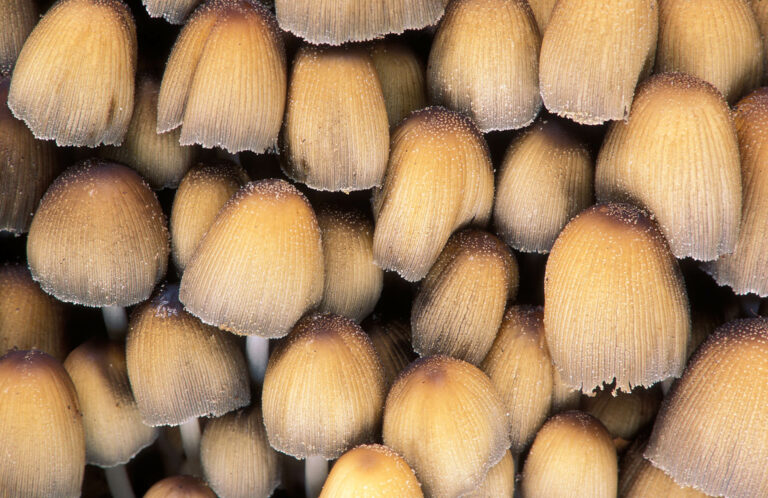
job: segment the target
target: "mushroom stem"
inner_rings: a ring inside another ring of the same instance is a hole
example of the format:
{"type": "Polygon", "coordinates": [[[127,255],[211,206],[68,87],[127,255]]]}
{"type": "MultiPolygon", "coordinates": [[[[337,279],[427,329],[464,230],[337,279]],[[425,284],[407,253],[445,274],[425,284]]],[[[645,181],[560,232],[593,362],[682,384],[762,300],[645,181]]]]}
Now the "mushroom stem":
{"type": "Polygon", "coordinates": [[[115,498],[135,498],[131,483],[124,464],[123,464],[112,467],[103,468],[111,495],[115,498]]]}
{"type": "Polygon", "coordinates": [[[323,456],[310,456],[306,458],[305,467],[305,496],[308,498],[318,498],[328,474],[328,462],[323,456]]]}
{"type": "Polygon", "coordinates": [[[199,454],[201,433],[199,423],[197,418],[193,418],[179,425],[182,443],[187,460],[192,467],[196,467],[201,458],[199,454]]]}
{"type": "Polygon", "coordinates": [[[267,366],[269,354],[269,339],[258,336],[248,336],[246,340],[246,353],[248,361],[250,376],[254,383],[259,385],[263,384],[264,377],[267,366]]]}
{"type": "Polygon", "coordinates": [[[127,315],[123,306],[107,306],[101,308],[103,317],[109,338],[112,340],[123,340],[127,329],[127,315]]]}

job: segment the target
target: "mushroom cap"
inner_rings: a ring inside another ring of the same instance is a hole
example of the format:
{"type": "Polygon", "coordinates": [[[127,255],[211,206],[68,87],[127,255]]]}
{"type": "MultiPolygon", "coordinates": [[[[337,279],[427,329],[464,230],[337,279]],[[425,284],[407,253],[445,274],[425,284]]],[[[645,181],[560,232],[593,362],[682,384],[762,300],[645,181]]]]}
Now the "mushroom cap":
{"type": "Polygon", "coordinates": [[[32,221],[27,244],[27,255],[32,276],[45,291],[62,301],[95,307],[132,305],[147,299],[166,271],[169,249],[165,216],[153,192],[135,171],[119,164],[91,159],[70,167],[55,180],[43,197],[32,221]]]}
{"type": "Polygon", "coordinates": [[[301,319],[288,336],[279,342],[270,356],[263,384],[262,399],[264,422],[270,444],[277,450],[301,459],[314,455],[333,460],[353,446],[372,441],[380,424],[386,388],[382,368],[370,339],[357,324],[346,318],[331,314],[312,312],[301,319]]]}
{"type": "Polygon", "coordinates": [[[247,183],[224,206],[187,265],[181,281],[180,298],[186,309],[204,322],[240,335],[257,335],[271,338],[285,336],[304,313],[318,305],[322,297],[324,276],[321,234],[314,211],[305,196],[289,183],[278,178],[247,183]]]}
{"type": "Polygon", "coordinates": [[[388,447],[374,444],[375,445],[361,445],[344,453],[334,464],[323,486],[320,498],[383,498],[393,496],[405,498],[420,498],[424,496],[421,490],[420,485],[413,471],[402,457],[388,447]]]}
{"type": "Polygon", "coordinates": [[[644,455],[652,463],[674,479],[679,485],[692,487],[714,496],[752,497],[768,495],[768,467],[764,464],[768,459],[768,355],[768,318],[756,318],[732,321],[718,328],[699,348],[690,361],[681,379],[675,383],[663,402],[644,455]]]}
{"type": "Polygon", "coordinates": [[[129,380],[142,418],[147,425],[179,425],[191,419],[202,416],[219,416],[249,404],[251,399],[246,361],[236,337],[203,323],[184,309],[178,298],[178,285],[166,284],[160,288],[153,298],[135,309],[130,318],[128,334],[126,338],[126,357],[129,380]]]}
{"type": "Polygon", "coordinates": [[[0,466],[0,488],[6,496],[38,498],[51,497],[80,497],[85,465],[86,448],[82,417],[77,395],[69,376],[59,361],[40,351],[12,350],[0,358],[0,447],[0,453],[3,457],[3,462],[0,466]]]}
{"type": "Polygon", "coordinates": [[[179,475],[166,478],[154,484],[147,492],[143,498],[216,498],[216,494],[212,491],[204,481],[196,477],[185,475],[179,475]]]}
{"type": "Polygon", "coordinates": [[[427,93],[425,79],[425,69],[423,64],[410,47],[403,43],[393,40],[382,40],[371,44],[371,55],[378,77],[384,97],[390,128],[394,127],[412,112],[427,106],[427,93]]]}
{"type": "Polygon", "coordinates": [[[76,389],[80,403],[86,440],[86,458],[88,463],[103,467],[111,467],[127,463],[140,451],[154,442],[158,434],[157,429],[144,425],[129,383],[125,355],[125,347],[122,343],[110,342],[98,339],[92,339],[77,347],[67,356],[64,365],[76,389]]]}
{"type": "Polygon", "coordinates": [[[570,222],[556,240],[546,265],[544,320],[546,338],[551,357],[565,384],[587,392],[616,380],[616,389],[626,391],[637,385],[649,386],[670,376],[679,376],[684,368],[691,324],[688,300],[679,267],[657,225],[646,212],[627,204],[600,204],[587,209],[570,222]]]}
{"type": "Polygon", "coordinates": [[[402,372],[387,396],[383,426],[383,440],[386,445],[400,453],[415,471],[426,495],[439,497],[460,496],[480,486],[491,468],[503,458],[509,446],[509,422],[503,402],[487,376],[476,367],[466,362],[445,356],[434,356],[417,360],[402,372]]]}

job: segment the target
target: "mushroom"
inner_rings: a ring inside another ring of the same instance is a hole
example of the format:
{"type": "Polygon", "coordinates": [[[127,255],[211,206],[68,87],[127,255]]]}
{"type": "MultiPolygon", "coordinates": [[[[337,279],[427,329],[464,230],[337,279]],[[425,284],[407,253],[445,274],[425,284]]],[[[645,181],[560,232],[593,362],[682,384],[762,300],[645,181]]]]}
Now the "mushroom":
{"type": "Polygon", "coordinates": [[[348,317],[359,323],[372,312],[381,295],[383,284],[383,271],[373,263],[373,224],[368,217],[359,210],[347,209],[333,205],[327,205],[317,211],[318,222],[322,235],[325,275],[323,297],[317,309],[348,317]]]}
{"type": "Polygon", "coordinates": [[[0,176],[3,180],[0,184],[0,231],[6,231],[16,234],[26,233],[29,229],[33,213],[46,189],[62,169],[53,143],[36,140],[24,123],[16,119],[6,105],[10,80],[0,77],[0,176]]]}
{"type": "Polygon", "coordinates": [[[0,76],[9,75],[27,37],[32,30],[38,18],[38,13],[34,0],[9,0],[0,3],[0,18],[7,21],[0,35],[0,76]]]}
{"type": "Polygon", "coordinates": [[[196,477],[184,475],[168,477],[154,484],[147,492],[143,498],[216,498],[215,494],[204,481],[196,477]]]}
{"type": "Polygon", "coordinates": [[[37,498],[53,497],[72,498],[80,496],[85,464],[86,449],[82,418],[77,395],[69,376],[59,361],[40,351],[12,350],[0,358],[0,447],[0,453],[3,457],[0,467],[0,488],[5,496],[37,498]]]}
{"type": "Polygon", "coordinates": [[[458,113],[439,107],[431,107],[413,113],[394,130],[391,142],[391,152],[384,182],[381,188],[373,190],[373,206],[375,222],[374,243],[374,257],[377,264],[386,270],[393,270],[409,281],[417,281],[423,278],[437,259],[444,245],[454,230],[471,223],[482,225],[488,221],[493,201],[493,176],[491,160],[485,140],[471,120],[458,113]]]}
{"type": "Polygon", "coordinates": [[[142,420],[149,426],[179,426],[186,455],[192,466],[199,464],[199,448],[200,430],[197,418],[203,416],[220,416],[250,403],[251,397],[248,381],[247,365],[235,337],[202,322],[184,310],[178,299],[178,285],[167,284],[162,286],[152,298],[135,309],[131,317],[126,343],[126,358],[128,375],[142,420]]]}
{"type": "Polygon", "coordinates": [[[339,45],[352,41],[363,41],[378,38],[391,33],[401,33],[406,30],[423,28],[434,24],[440,19],[449,0],[421,0],[417,2],[413,0],[341,0],[329,4],[307,0],[275,0],[275,10],[280,27],[316,45],[322,44],[339,45]]]}
{"type": "Polygon", "coordinates": [[[568,411],[554,416],[547,421],[537,434],[524,465],[521,487],[523,497],[613,498],[617,495],[618,466],[616,452],[609,433],[599,421],[590,415],[576,411],[568,411]]]}
{"type": "Polygon", "coordinates": [[[202,0],[142,0],[148,14],[152,17],[158,18],[161,17],[166,21],[172,24],[184,24],[191,12],[200,4],[202,0]]]}
{"type": "Polygon", "coordinates": [[[213,224],[220,210],[226,203],[248,180],[248,175],[240,165],[224,161],[202,162],[194,166],[183,178],[175,194],[170,219],[171,252],[176,269],[182,274],[203,237],[213,224]]]}
{"type": "Polygon", "coordinates": [[[178,129],[162,134],[157,134],[157,104],[160,83],[153,77],[144,74],[137,82],[136,101],[130,123],[125,138],[120,146],[106,146],[101,148],[100,156],[130,166],[143,176],[153,189],[176,188],[184,175],[192,165],[197,148],[179,145],[180,131],[178,129]]]}
{"type": "Polygon", "coordinates": [[[303,45],[294,60],[283,127],[283,171],[291,178],[316,190],[345,191],[361,190],[381,186],[389,151],[389,125],[384,97],[369,51],[362,47],[319,47],[303,45]]]}
{"type": "Polygon", "coordinates": [[[554,380],[554,370],[545,339],[542,308],[529,306],[511,306],[506,312],[500,328],[491,348],[480,367],[486,373],[501,396],[509,415],[511,448],[515,454],[520,454],[526,449],[549,414],[552,403],[554,380]]]}
{"type": "Polygon", "coordinates": [[[343,454],[333,466],[324,485],[320,494],[320,498],[356,498],[362,496],[369,498],[385,498],[395,496],[401,498],[423,498],[423,493],[413,471],[402,457],[386,446],[373,444],[359,446],[343,454]]]}
{"type": "Polygon", "coordinates": [[[768,467],[764,464],[768,459],[768,433],[765,422],[768,415],[768,318],[754,318],[729,322],[716,330],[700,347],[691,359],[681,379],[675,383],[663,403],[644,454],[645,458],[672,478],[678,485],[691,487],[713,496],[729,496],[743,498],[768,495],[768,467]]]}
{"type": "Polygon", "coordinates": [[[556,4],[557,0],[528,0],[529,5],[534,15],[538,27],[539,33],[543,36],[547,25],[556,4]]]}
{"type": "Polygon", "coordinates": [[[569,220],[593,203],[594,164],[586,144],[566,122],[552,117],[548,117],[539,120],[511,141],[503,160],[497,179],[497,191],[493,214],[494,224],[501,238],[514,249],[525,252],[548,253],[557,237],[569,220]]]}
{"type": "Polygon", "coordinates": [[[32,276],[44,290],[61,301],[102,308],[108,330],[113,338],[122,337],[126,322],[124,307],[146,300],[166,271],[169,248],[165,218],[157,199],[149,187],[135,171],[119,164],[90,159],[70,167],[55,180],[43,197],[32,221],[27,243],[27,255],[32,276]]]}
{"type": "Polygon", "coordinates": [[[628,121],[614,123],[607,132],[597,159],[595,190],[599,202],[614,201],[636,203],[654,214],[676,258],[691,257],[698,260],[707,261],[732,252],[737,241],[741,216],[741,180],[738,143],[727,103],[713,86],[692,76],[679,73],[653,75],[639,89],[628,121]]]}
{"type": "Polygon", "coordinates": [[[104,468],[110,491],[114,497],[134,498],[125,464],[143,449],[154,442],[158,434],[158,430],[143,423],[131,390],[126,367],[125,348],[122,343],[110,342],[100,339],[91,339],[74,349],[66,358],[64,366],[74,385],[80,404],[85,435],[86,462],[104,468]]]}
{"type": "Polygon", "coordinates": [[[741,159],[742,195],[742,216],[740,232],[732,253],[723,255],[716,261],[704,264],[704,268],[721,285],[729,285],[736,294],[754,293],[762,297],[768,296],[768,246],[764,235],[765,223],[768,218],[768,204],[764,201],[768,193],[768,166],[765,161],[768,156],[768,88],[763,88],[750,94],[738,103],[734,115],[741,159]]]}
{"type": "Polygon", "coordinates": [[[323,291],[324,269],[321,234],[314,211],[305,196],[284,180],[271,179],[246,184],[221,210],[186,267],[181,281],[180,298],[186,309],[206,323],[237,334],[246,336],[252,375],[257,383],[262,380],[267,361],[268,339],[285,336],[304,313],[320,303],[323,291]]]}
{"type": "Polygon", "coordinates": [[[370,51],[372,60],[376,70],[384,97],[390,128],[394,127],[412,112],[426,106],[427,102],[424,65],[408,45],[401,42],[389,40],[383,40],[372,43],[370,51]]]}
{"type": "Polygon", "coordinates": [[[375,314],[362,323],[362,327],[370,337],[384,370],[385,382],[388,390],[402,370],[416,358],[411,345],[411,332],[410,327],[406,320],[375,314]]]}
{"type": "Polygon", "coordinates": [[[423,281],[413,303],[411,322],[413,348],[421,357],[442,354],[452,356],[477,365],[481,362],[490,349],[503,318],[506,302],[515,300],[519,281],[517,263],[509,248],[497,237],[487,232],[474,229],[468,229],[456,233],[448,241],[439,257],[423,281]]]}
{"type": "Polygon", "coordinates": [[[20,264],[6,264],[0,265],[0,356],[13,348],[25,350],[37,349],[45,352],[61,361],[66,357],[67,351],[66,318],[67,310],[64,304],[42,291],[38,284],[34,282],[28,269],[20,264]]]}
{"type": "Polygon", "coordinates": [[[653,64],[658,28],[657,0],[609,0],[598,2],[579,0],[559,0],[554,7],[542,39],[539,80],[544,105],[551,112],[583,124],[596,125],[606,121],[627,119],[636,85],[649,74],[653,64]]]}
{"type": "Polygon", "coordinates": [[[164,133],[181,126],[180,145],[200,144],[208,148],[216,146],[233,153],[248,150],[259,153],[276,147],[285,104],[287,82],[285,50],[283,40],[273,14],[259,2],[244,0],[209,0],[194,11],[180,33],[168,60],[158,96],[157,115],[157,133],[164,133]]]}
{"type": "Polygon", "coordinates": [[[657,384],[647,389],[641,386],[636,387],[630,392],[615,392],[608,386],[592,396],[583,396],[581,402],[581,410],[593,416],[602,422],[614,440],[617,449],[620,453],[635,439],[639,431],[651,423],[656,416],[662,401],[663,393],[660,385],[657,384]]]}
{"type": "Polygon", "coordinates": [[[94,147],[100,144],[120,144],[128,128],[134,104],[134,83],[137,54],[136,28],[129,7],[120,0],[58,0],[37,24],[25,42],[14,68],[8,99],[8,105],[16,117],[23,120],[38,139],[54,139],[57,145],[94,147]]]}
{"type": "Polygon", "coordinates": [[[205,425],[200,445],[202,467],[205,478],[215,492],[223,498],[232,498],[265,497],[270,496],[280,482],[280,472],[277,452],[270,447],[264,425],[260,405],[254,404],[249,407],[241,409],[211,420],[205,425]]]}
{"type": "Polygon", "coordinates": [[[509,422],[503,402],[487,376],[476,367],[466,362],[446,356],[435,356],[416,360],[402,372],[387,396],[383,425],[383,443],[401,454],[415,471],[426,496],[437,497],[461,496],[478,488],[484,481],[488,473],[505,455],[509,446],[509,422]]]}
{"type": "Polygon", "coordinates": [[[463,113],[472,118],[482,132],[497,130],[517,129],[529,125],[541,109],[542,103],[539,87],[539,55],[541,40],[532,11],[525,0],[455,0],[449,4],[432,43],[427,70],[427,81],[432,102],[463,113]]]}
{"type": "Polygon", "coordinates": [[[267,435],[272,448],[299,459],[306,459],[305,486],[307,496],[314,497],[318,495],[327,474],[327,460],[336,458],[355,445],[372,442],[380,423],[385,394],[384,373],[370,339],[354,321],[336,315],[313,312],[302,318],[287,337],[280,341],[269,359],[262,391],[262,405],[267,435]]]}
{"type": "Polygon", "coordinates": [[[546,266],[544,320],[546,340],[553,362],[568,386],[587,392],[616,380],[616,390],[627,391],[638,385],[649,386],[668,377],[679,377],[685,364],[687,343],[690,335],[690,314],[687,296],[678,265],[657,225],[646,212],[627,204],[601,204],[585,210],[568,224],[556,241],[546,266]]]}
{"type": "Polygon", "coordinates": [[[732,103],[759,85],[764,73],[764,56],[760,32],[753,11],[745,0],[701,0],[694,2],[687,0],[659,0],[659,33],[655,72],[681,72],[704,80],[716,87],[724,96],[726,100],[732,103]]]}

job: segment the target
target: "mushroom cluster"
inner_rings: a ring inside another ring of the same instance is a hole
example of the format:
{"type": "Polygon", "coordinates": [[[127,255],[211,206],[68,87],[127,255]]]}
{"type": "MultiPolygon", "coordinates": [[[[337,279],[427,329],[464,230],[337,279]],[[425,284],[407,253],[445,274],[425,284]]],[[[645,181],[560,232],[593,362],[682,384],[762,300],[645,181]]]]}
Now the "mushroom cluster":
{"type": "Polygon", "coordinates": [[[768,0],[120,0],[0,0],[0,497],[455,498],[768,497],[768,85],[768,0]]]}

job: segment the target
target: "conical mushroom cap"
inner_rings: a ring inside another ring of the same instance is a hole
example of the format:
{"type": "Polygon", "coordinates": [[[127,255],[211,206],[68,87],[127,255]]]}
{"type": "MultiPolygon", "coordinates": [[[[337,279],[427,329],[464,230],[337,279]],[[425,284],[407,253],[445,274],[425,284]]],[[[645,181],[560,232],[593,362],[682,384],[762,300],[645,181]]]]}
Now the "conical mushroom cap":
{"type": "Polygon", "coordinates": [[[650,388],[637,387],[630,392],[614,392],[608,387],[599,391],[595,396],[583,396],[581,403],[581,409],[601,421],[613,438],[620,438],[626,441],[632,441],[643,427],[651,423],[659,410],[663,395],[660,385],[657,384],[650,388]]]}
{"type": "Polygon", "coordinates": [[[202,0],[142,0],[148,14],[152,17],[161,17],[171,24],[183,24],[186,19],[193,10],[200,4],[202,0]]]}
{"type": "Polygon", "coordinates": [[[134,104],[134,84],[137,54],[136,28],[129,7],[120,0],[59,0],[43,17],[26,40],[14,68],[8,102],[13,114],[26,123],[38,139],[54,139],[59,146],[83,146],[94,147],[100,144],[120,144],[128,128],[134,104]]]}
{"type": "Polygon", "coordinates": [[[13,348],[25,350],[36,349],[45,352],[61,361],[65,358],[67,351],[66,320],[66,309],[64,304],[43,292],[38,284],[34,282],[28,269],[22,265],[6,264],[0,267],[0,356],[13,348]]]}
{"type": "Polygon", "coordinates": [[[544,337],[543,311],[540,307],[522,306],[514,306],[507,309],[497,336],[481,367],[489,377],[501,396],[509,413],[511,433],[511,450],[518,455],[530,444],[538,430],[549,415],[554,384],[554,370],[544,337]]]}
{"type": "Polygon", "coordinates": [[[8,231],[15,234],[26,233],[29,229],[33,214],[46,189],[62,169],[53,143],[36,140],[25,124],[14,117],[6,104],[10,79],[0,79],[0,179],[0,231],[8,231]]]}
{"type": "Polygon", "coordinates": [[[227,162],[217,162],[215,163],[198,163],[183,178],[175,195],[170,220],[171,249],[174,263],[179,271],[183,272],[205,234],[213,224],[220,210],[227,202],[248,180],[247,174],[241,166],[227,162]]]}
{"type": "Polygon", "coordinates": [[[558,414],[549,419],[537,434],[524,465],[522,483],[522,495],[533,497],[609,498],[617,496],[618,466],[616,452],[610,436],[602,424],[592,416],[578,411],[570,411],[558,414]]]}
{"type": "Polygon", "coordinates": [[[0,467],[0,488],[4,496],[37,498],[60,497],[72,498],[80,496],[85,464],[85,442],[82,417],[76,392],[71,380],[59,361],[40,351],[13,350],[0,358],[0,443],[0,453],[3,457],[0,467]]]}
{"type": "Polygon", "coordinates": [[[432,44],[427,71],[427,81],[432,102],[461,112],[472,118],[481,131],[516,129],[526,126],[534,120],[542,105],[539,89],[539,54],[541,40],[532,11],[525,0],[455,0],[449,4],[432,44]]]}
{"type": "Polygon", "coordinates": [[[546,27],[556,4],[558,0],[528,0],[528,2],[536,20],[540,34],[543,36],[546,27]]]}
{"type": "Polygon", "coordinates": [[[702,344],[690,361],[681,379],[674,384],[662,405],[644,456],[682,486],[690,486],[711,495],[743,498],[768,495],[768,431],[765,424],[768,416],[768,318],[756,318],[733,321],[721,327],[702,344]]]}
{"type": "Polygon", "coordinates": [[[128,306],[147,299],[155,286],[166,272],[169,249],[165,217],[155,195],[137,173],[125,166],[98,160],[87,160],[69,168],[56,179],[43,197],[32,221],[27,244],[27,256],[33,277],[43,289],[60,300],[88,306],[128,306]]]}
{"type": "Polygon", "coordinates": [[[265,376],[262,394],[264,421],[270,444],[277,450],[301,459],[313,456],[321,456],[327,459],[337,458],[352,446],[372,441],[380,423],[385,394],[383,370],[370,339],[354,321],[335,315],[312,312],[298,322],[289,335],[280,342],[270,356],[265,376]]]}
{"type": "Polygon", "coordinates": [[[179,145],[180,129],[161,134],[157,133],[157,104],[160,83],[154,77],[144,76],[137,82],[136,101],[130,123],[125,138],[119,147],[109,146],[101,148],[100,155],[132,167],[144,177],[153,189],[176,188],[187,171],[192,165],[196,151],[195,147],[183,146],[179,145]]]}
{"type": "Polygon", "coordinates": [[[316,190],[345,191],[362,190],[380,186],[384,176],[389,152],[389,125],[384,97],[374,64],[368,50],[362,47],[317,47],[304,44],[294,59],[282,136],[283,150],[283,169],[287,176],[316,190]]]}
{"type": "Polygon", "coordinates": [[[556,241],[546,266],[544,319],[546,338],[553,362],[566,384],[587,392],[616,380],[616,389],[627,391],[638,385],[649,386],[670,376],[679,376],[685,364],[687,343],[690,335],[690,315],[687,296],[679,268],[655,222],[644,211],[626,204],[601,204],[585,210],[568,224],[556,241]]]}
{"type": "Polygon", "coordinates": [[[742,216],[739,236],[732,254],[722,255],[717,261],[705,264],[705,268],[720,285],[729,285],[736,294],[754,293],[763,296],[768,296],[768,243],[764,234],[765,220],[768,215],[768,140],[768,88],[763,88],[752,93],[738,103],[734,117],[738,137],[741,160],[742,194],[742,216]]]}
{"type": "Polygon", "coordinates": [[[277,452],[269,446],[260,407],[254,405],[209,421],[205,426],[200,445],[201,457],[204,475],[211,487],[222,497],[270,496],[280,482],[280,470],[277,452]]]}
{"type": "Polygon", "coordinates": [[[380,359],[384,370],[386,385],[388,390],[402,370],[418,356],[412,351],[410,326],[406,321],[395,318],[384,318],[375,314],[362,323],[362,328],[367,332],[380,359]]]}
{"type": "Polygon", "coordinates": [[[727,104],[714,87],[694,77],[679,73],[655,75],[642,85],[638,91],[628,121],[615,123],[609,128],[597,159],[595,186],[598,201],[628,202],[642,206],[652,212],[677,258],[691,257],[698,260],[708,261],[733,251],[738,237],[741,214],[741,178],[737,137],[727,104]]]}
{"type": "Polygon", "coordinates": [[[502,459],[509,446],[509,422],[503,402],[487,376],[471,364],[444,355],[416,360],[402,373],[388,394],[384,415],[383,432],[384,443],[402,455],[415,471],[426,496],[439,497],[460,496],[477,488],[485,479],[490,469],[502,459]]]}
{"type": "Polygon", "coordinates": [[[334,464],[328,476],[320,494],[320,498],[357,498],[363,496],[367,498],[383,498],[393,496],[405,498],[420,498],[424,496],[413,471],[404,459],[388,447],[380,445],[361,445],[343,454],[334,464]]]}
{"type": "Polygon", "coordinates": [[[129,380],[143,420],[148,425],[179,425],[193,418],[210,415],[220,416],[250,403],[247,366],[240,347],[235,337],[202,322],[184,310],[178,299],[178,285],[170,284],[161,287],[152,299],[136,308],[130,319],[126,345],[126,357],[129,380]]]}
{"type": "Polygon", "coordinates": [[[659,23],[658,42],[655,72],[681,72],[697,77],[714,85],[729,102],[734,102],[744,94],[759,86],[760,82],[764,77],[764,57],[761,36],[754,14],[747,1],[741,0],[659,0],[659,23]]]}
{"type": "Polygon", "coordinates": [[[153,443],[158,433],[156,429],[143,423],[130,386],[127,372],[125,356],[125,347],[120,343],[92,339],[80,345],[67,356],[64,365],[77,391],[80,402],[86,439],[86,456],[88,463],[104,467],[111,467],[126,463],[145,447],[153,443]]]}
{"type": "Polygon", "coordinates": [[[232,153],[248,150],[259,153],[276,146],[284,111],[287,85],[286,57],[282,36],[272,13],[260,3],[247,0],[209,0],[195,11],[180,33],[168,60],[158,96],[157,131],[163,133],[181,126],[180,145],[200,144],[207,148],[220,147],[232,153]]]}
{"type": "Polygon", "coordinates": [[[328,206],[319,210],[317,216],[319,226],[322,232],[325,276],[323,298],[317,309],[348,317],[359,322],[371,313],[379,299],[383,285],[383,271],[373,262],[373,224],[369,218],[360,211],[340,208],[336,206],[328,206]]]}
{"type": "Polygon", "coordinates": [[[657,0],[607,0],[599,2],[586,2],[582,0],[559,0],[555,6],[543,35],[540,60],[540,87],[544,104],[549,111],[583,124],[600,124],[606,121],[625,119],[629,113],[636,85],[650,70],[653,64],[658,30],[657,0]]]}
{"type": "Polygon", "coordinates": [[[204,481],[196,477],[184,475],[168,477],[154,484],[147,492],[143,498],[216,498],[215,494],[204,481]]]}
{"type": "Polygon", "coordinates": [[[594,166],[587,145],[571,131],[559,119],[548,118],[540,120],[513,140],[507,150],[499,172],[494,210],[494,224],[501,238],[512,247],[523,252],[548,253],[557,237],[569,220],[592,203],[594,195],[594,166]]]}
{"type": "Polygon", "coordinates": [[[407,280],[416,282],[425,276],[454,230],[471,223],[484,224],[489,220],[493,199],[493,172],[488,148],[482,135],[470,120],[458,113],[439,107],[432,107],[412,113],[393,133],[389,161],[383,186],[373,192],[373,207],[376,224],[374,236],[374,259],[384,270],[394,270],[407,280]]]}
{"type": "Polygon", "coordinates": [[[399,33],[411,29],[419,29],[435,24],[443,14],[447,0],[341,0],[327,3],[308,0],[275,0],[275,9],[281,29],[291,32],[315,45],[322,44],[338,45],[352,41],[364,41],[382,37],[383,35],[399,33]]]}
{"type": "Polygon", "coordinates": [[[223,207],[186,268],[181,281],[180,298],[186,309],[204,322],[241,335],[258,335],[264,337],[283,337],[304,313],[318,304],[322,298],[324,274],[321,234],[314,211],[305,196],[284,180],[271,179],[246,184],[223,207]]]}
{"type": "Polygon", "coordinates": [[[403,43],[390,40],[374,42],[371,48],[371,55],[381,86],[385,101],[390,128],[393,128],[413,111],[426,107],[427,103],[425,76],[425,67],[410,47],[403,43]]]}
{"type": "Polygon", "coordinates": [[[507,301],[515,299],[519,280],[517,262],[508,247],[497,237],[487,232],[474,229],[468,229],[456,233],[448,241],[440,256],[423,281],[413,303],[411,321],[413,349],[422,356],[441,354],[452,356],[474,364],[479,364],[489,351],[502,321],[507,301]]]}
{"type": "Polygon", "coordinates": [[[640,438],[633,443],[623,456],[620,468],[619,491],[618,496],[622,498],[644,498],[654,496],[672,498],[707,498],[708,495],[689,487],[681,487],[670,477],[661,470],[655,467],[643,457],[643,452],[646,446],[647,438],[640,438]]]}

